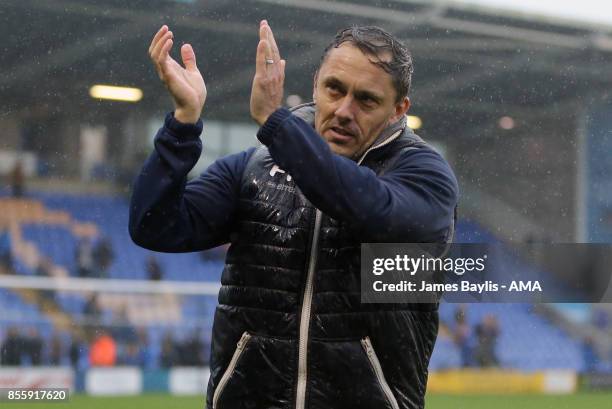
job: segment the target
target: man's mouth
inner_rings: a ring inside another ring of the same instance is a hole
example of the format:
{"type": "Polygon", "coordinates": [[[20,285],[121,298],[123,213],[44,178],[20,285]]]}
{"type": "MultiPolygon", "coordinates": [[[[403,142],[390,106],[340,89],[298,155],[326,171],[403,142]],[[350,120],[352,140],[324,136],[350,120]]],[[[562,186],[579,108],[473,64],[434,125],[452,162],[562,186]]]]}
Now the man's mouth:
{"type": "Polygon", "coordinates": [[[337,141],[338,142],[348,142],[355,138],[355,134],[352,132],[344,128],[335,126],[328,129],[331,130],[333,134],[333,139],[337,141]]]}

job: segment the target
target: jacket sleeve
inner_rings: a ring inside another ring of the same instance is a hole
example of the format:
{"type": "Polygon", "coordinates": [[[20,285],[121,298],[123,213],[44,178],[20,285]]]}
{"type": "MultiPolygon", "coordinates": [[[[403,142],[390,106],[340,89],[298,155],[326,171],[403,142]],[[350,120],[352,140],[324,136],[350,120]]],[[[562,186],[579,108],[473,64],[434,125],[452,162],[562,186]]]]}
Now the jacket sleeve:
{"type": "Polygon", "coordinates": [[[176,252],[198,251],[228,242],[230,223],[236,206],[242,172],[251,151],[246,151],[217,160],[200,176],[188,182],[186,176],[196,163],[201,154],[202,146],[199,136],[202,130],[201,120],[196,125],[180,124],[170,112],[155,138],[155,149],[145,163],[135,182],[130,205],[129,230],[131,238],[136,244],[155,251],[176,252]]]}
{"type": "Polygon", "coordinates": [[[436,152],[428,148],[409,150],[403,153],[386,173],[379,177],[369,168],[361,166],[349,159],[333,153],[324,139],[307,123],[282,107],[271,115],[258,133],[259,140],[268,147],[275,163],[290,174],[306,197],[321,211],[338,220],[345,222],[360,235],[361,241],[434,242],[444,238],[452,222],[458,194],[457,181],[447,162],[436,152]]]}

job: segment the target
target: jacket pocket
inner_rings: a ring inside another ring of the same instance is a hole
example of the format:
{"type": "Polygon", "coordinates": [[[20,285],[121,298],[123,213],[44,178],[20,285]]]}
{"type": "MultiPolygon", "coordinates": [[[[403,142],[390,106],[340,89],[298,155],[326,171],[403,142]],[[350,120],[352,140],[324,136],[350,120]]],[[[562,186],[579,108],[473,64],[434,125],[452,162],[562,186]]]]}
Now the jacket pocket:
{"type": "Polygon", "coordinates": [[[375,351],[372,345],[369,337],[365,337],[361,342],[375,374],[379,385],[383,393],[386,397],[389,403],[393,409],[399,409],[399,405],[388,384],[386,380],[379,361],[375,351]]]}
{"type": "Polygon", "coordinates": [[[220,397],[221,396],[226,385],[234,371],[237,364],[251,337],[249,333],[245,331],[242,335],[238,343],[231,360],[227,368],[219,382],[217,387],[214,393],[213,400],[213,409],[217,409],[217,404],[220,397]]]}
{"type": "Polygon", "coordinates": [[[309,409],[339,409],[343,408],[360,409],[399,409],[398,402],[391,392],[391,388],[383,375],[380,363],[373,352],[369,338],[366,344],[371,349],[372,353],[368,354],[364,344],[365,340],[348,340],[343,341],[327,340],[311,340],[309,348],[309,363],[307,375],[307,400],[309,409]]]}
{"type": "Polygon", "coordinates": [[[239,340],[230,360],[218,381],[212,395],[212,409],[240,409],[255,408],[278,409],[289,409],[292,398],[292,387],[294,383],[295,363],[294,353],[295,347],[295,340],[268,337],[244,332],[239,340]]]}

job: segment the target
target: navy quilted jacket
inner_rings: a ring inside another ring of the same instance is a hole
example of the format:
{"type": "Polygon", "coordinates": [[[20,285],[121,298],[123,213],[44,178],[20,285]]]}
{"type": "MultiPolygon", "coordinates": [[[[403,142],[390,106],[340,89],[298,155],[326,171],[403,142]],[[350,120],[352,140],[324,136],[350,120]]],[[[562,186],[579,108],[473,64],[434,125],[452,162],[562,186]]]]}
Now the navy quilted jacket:
{"type": "Polygon", "coordinates": [[[279,108],[257,133],[264,146],[219,159],[199,177],[187,183],[186,176],[201,154],[201,125],[181,125],[169,114],[155,141],[155,148],[135,183],[130,212],[130,233],[136,244],[158,251],[179,252],[200,250],[230,242],[212,334],[211,373],[207,397],[208,408],[422,408],[427,378],[427,367],[437,333],[438,317],[435,304],[360,304],[360,242],[445,242],[452,233],[453,213],[457,199],[457,181],[445,160],[401,123],[385,131],[358,162],[334,154],[312,127],[313,106],[307,104],[294,112],[279,108]]]}

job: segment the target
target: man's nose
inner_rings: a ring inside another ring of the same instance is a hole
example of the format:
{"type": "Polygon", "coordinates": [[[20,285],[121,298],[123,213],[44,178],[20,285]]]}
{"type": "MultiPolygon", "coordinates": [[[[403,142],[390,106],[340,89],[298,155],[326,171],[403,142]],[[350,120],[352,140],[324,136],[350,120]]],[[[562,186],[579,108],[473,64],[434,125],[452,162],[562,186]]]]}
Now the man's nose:
{"type": "Polygon", "coordinates": [[[340,101],[338,106],[335,112],[336,117],[343,122],[350,121],[354,120],[354,100],[351,96],[347,95],[340,101]]]}

